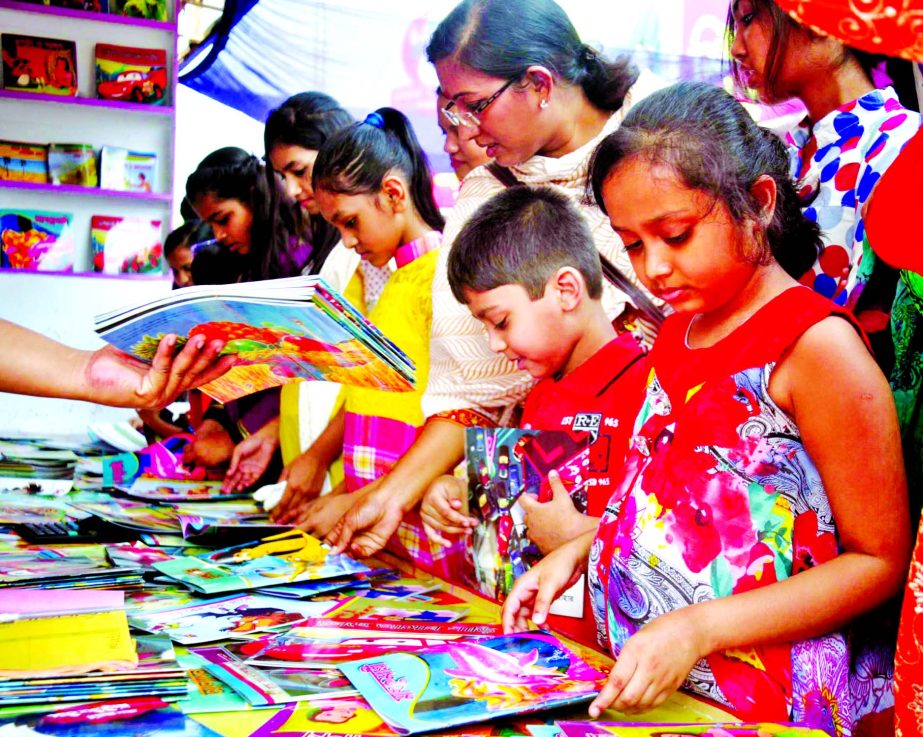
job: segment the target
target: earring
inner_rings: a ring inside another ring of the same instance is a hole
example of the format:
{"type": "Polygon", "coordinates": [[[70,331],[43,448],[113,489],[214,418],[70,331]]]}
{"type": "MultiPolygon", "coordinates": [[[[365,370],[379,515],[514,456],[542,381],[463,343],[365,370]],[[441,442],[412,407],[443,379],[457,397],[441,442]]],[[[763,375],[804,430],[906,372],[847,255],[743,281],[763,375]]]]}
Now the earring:
{"type": "Polygon", "coordinates": [[[545,109],[547,108],[549,103],[547,99],[542,99],[540,102],[540,107],[541,109],[545,109]]]}

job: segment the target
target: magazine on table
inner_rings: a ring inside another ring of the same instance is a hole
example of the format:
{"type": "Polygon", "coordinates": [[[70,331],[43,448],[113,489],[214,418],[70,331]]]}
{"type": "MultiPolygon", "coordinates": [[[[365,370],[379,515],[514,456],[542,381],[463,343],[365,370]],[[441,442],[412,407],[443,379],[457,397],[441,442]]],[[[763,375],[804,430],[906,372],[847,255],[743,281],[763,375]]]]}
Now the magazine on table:
{"type": "MultiPolygon", "coordinates": [[[[540,549],[529,539],[520,499],[523,494],[530,494],[541,502],[551,498],[547,477],[551,469],[557,472],[578,511],[585,513],[587,501],[587,474],[589,466],[590,440],[576,440],[569,432],[473,427],[466,429],[466,462],[468,482],[468,510],[477,521],[472,537],[472,554],[478,588],[485,595],[502,601],[516,579],[541,558],[540,549]]],[[[550,613],[582,618],[584,581],[582,577],[555,601],[550,613]]]]}
{"type": "Polygon", "coordinates": [[[408,391],[414,388],[415,369],[412,361],[357,310],[318,276],[310,276],[226,285],[188,287],[156,300],[96,316],[95,330],[107,342],[150,362],[162,337],[171,332],[180,336],[177,350],[196,335],[227,341],[223,353],[235,356],[235,365],[226,375],[200,388],[207,394],[223,402],[300,379],[315,379],[390,391],[408,391]]]}
{"type": "Polygon", "coordinates": [[[548,632],[534,631],[477,641],[451,642],[414,653],[392,653],[370,659],[340,664],[341,670],[388,725],[401,734],[421,732],[557,707],[592,700],[598,693],[607,676],[591,667],[548,632]]]}

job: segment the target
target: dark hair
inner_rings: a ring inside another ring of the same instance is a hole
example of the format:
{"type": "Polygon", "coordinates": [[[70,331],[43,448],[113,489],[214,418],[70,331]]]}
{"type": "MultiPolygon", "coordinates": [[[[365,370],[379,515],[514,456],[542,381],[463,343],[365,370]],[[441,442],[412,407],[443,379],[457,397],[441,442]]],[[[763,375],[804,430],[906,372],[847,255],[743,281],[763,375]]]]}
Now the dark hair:
{"type": "Polygon", "coordinates": [[[602,279],[600,259],[585,219],[565,195],[549,187],[532,187],[519,186],[505,189],[484,203],[462,227],[450,251],[447,268],[449,284],[456,299],[465,304],[463,289],[484,292],[510,283],[523,286],[532,300],[542,298],[548,281],[560,268],[568,266],[577,269],[586,281],[588,297],[598,299],[602,293],[602,279]]]}
{"type": "Polygon", "coordinates": [[[355,119],[333,98],[321,92],[310,91],[297,94],[289,98],[277,108],[271,111],[267,118],[264,131],[264,142],[266,154],[277,144],[300,146],[305,149],[319,151],[328,138],[337,131],[350,125],[355,119]]]}
{"type": "Polygon", "coordinates": [[[612,112],[619,110],[627,93],[638,77],[638,70],[625,55],[610,62],[581,41],[572,23],[561,7],[551,0],[463,0],[437,26],[426,49],[428,61],[432,63],[451,57],[474,70],[496,78],[517,79],[523,76],[529,66],[540,65],[549,69],[557,79],[581,87],[590,103],[601,110],[612,112]]]}
{"type": "MultiPolygon", "coordinates": [[[[310,91],[297,94],[289,98],[268,115],[264,131],[264,144],[267,160],[272,149],[278,145],[291,145],[318,152],[330,136],[353,123],[354,119],[333,97],[320,92],[310,91]]],[[[321,264],[340,240],[338,230],[318,215],[306,215],[310,226],[312,248],[321,264]]]]}
{"type": "Polygon", "coordinates": [[[313,250],[306,264],[293,264],[290,254],[297,244],[311,241],[300,206],[288,197],[278,176],[258,158],[237,147],[226,147],[217,150],[205,157],[186,181],[186,197],[192,203],[205,194],[211,194],[221,200],[236,199],[251,210],[252,216],[250,251],[245,258],[246,265],[243,276],[245,281],[293,276],[304,270],[315,274],[323,262],[313,250]]]}
{"type": "Polygon", "coordinates": [[[388,172],[395,169],[406,177],[414,206],[421,217],[432,229],[441,231],[446,224],[433,196],[432,173],[429,162],[418,141],[409,120],[398,110],[384,107],[369,115],[364,122],[354,124],[335,133],[321,149],[315,162],[312,179],[314,188],[349,195],[378,193],[388,172]]]}
{"type": "Polygon", "coordinates": [[[820,250],[820,232],[817,224],[804,217],[794,183],[790,176],[788,154],[782,141],[772,133],[758,126],[742,106],[731,95],[709,84],[697,82],[681,82],[651,95],[633,106],[618,129],[603,140],[592,157],[588,182],[596,201],[604,212],[603,185],[614,169],[624,160],[638,155],[650,166],[665,165],[674,171],[688,187],[707,193],[724,203],[735,222],[757,221],[760,207],[750,189],[759,176],[768,175],[776,182],[777,196],[772,220],[765,230],[768,253],[764,252],[758,261],[765,263],[770,255],[793,277],[799,278],[815,263],[820,250]]]}
{"type": "MultiPolygon", "coordinates": [[[[772,90],[782,70],[784,55],[791,33],[801,28],[810,34],[815,34],[810,28],[801,25],[772,0],[751,0],[753,10],[766,12],[771,22],[772,30],[763,77],[765,88],[772,90]]],[[[746,90],[746,85],[740,72],[740,66],[730,52],[734,42],[736,30],[736,22],[734,16],[734,2],[729,7],[726,23],[726,33],[729,63],[730,69],[738,90],[746,90]]],[[[872,70],[886,59],[884,55],[868,52],[851,47],[844,43],[844,61],[850,55],[855,58],[871,82],[872,70]]]]}
{"type": "Polygon", "coordinates": [[[185,222],[169,234],[164,241],[164,257],[167,258],[180,247],[186,247],[190,248],[195,244],[214,238],[210,225],[204,221],[196,218],[185,222]]]}
{"type": "Polygon", "coordinates": [[[244,257],[216,242],[205,244],[195,250],[191,270],[191,277],[194,285],[209,285],[230,284],[238,282],[242,275],[245,265],[244,257]]]}

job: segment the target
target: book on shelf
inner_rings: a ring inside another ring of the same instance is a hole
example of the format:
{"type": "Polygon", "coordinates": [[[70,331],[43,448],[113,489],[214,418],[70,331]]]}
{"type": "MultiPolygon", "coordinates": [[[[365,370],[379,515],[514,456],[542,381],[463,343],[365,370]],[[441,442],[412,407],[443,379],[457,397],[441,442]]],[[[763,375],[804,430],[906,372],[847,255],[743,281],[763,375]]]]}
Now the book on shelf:
{"type": "Polygon", "coordinates": [[[593,700],[605,680],[605,675],[590,666],[548,632],[532,631],[476,641],[450,642],[412,653],[395,652],[364,660],[342,663],[339,668],[388,725],[401,735],[484,721],[498,717],[528,713],[593,700]]]}
{"type": "Polygon", "coordinates": [[[7,268],[40,271],[72,272],[74,267],[74,238],[72,226],[73,213],[30,210],[20,210],[0,209],[0,268],[7,268]]]}
{"type": "Polygon", "coordinates": [[[162,221],[141,217],[124,217],[105,215],[92,215],[91,220],[91,245],[94,271],[109,274],[144,274],[161,275],[163,271],[162,221]]]}
{"type": "Polygon", "coordinates": [[[118,46],[109,44],[97,44],[95,55],[97,97],[101,99],[133,102],[143,104],[164,105],[168,88],[165,50],[145,48],[118,46]]]}
{"type": "Polygon", "coordinates": [[[76,52],[76,44],[71,40],[3,33],[0,36],[0,48],[2,52],[3,84],[4,89],[60,96],[76,96],[78,91],[76,52]]]}
{"type": "Polygon", "coordinates": [[[109,10],[109,4],[108,0],[26,0],[24,1],[33,4],[39,4],[51,7],[56,7],[80,10],[91,12],[107,13],[109,10]]]}
{"type": "Polygon", "coordinates": [[[100,188],[105,189],[149,193],[153,192],[157,174],[158,158],[157,154],[133,151],[115,146],[102,146],[100,153],[100,188]]]}
{"type": "Polygon", "coordinates": [[[113,14],[137,18],[153,20],[164,22],[168,20],[168,0],[109,0],[110,12],[113,14]]]}
{"type": "Polygon", "coordinates": [[[236,284],[188,287],[153,301],[99,315],[94,326],[97,332],[107,342],[150,362],[162,337],[170,332],[178,335],[177,350],[195,335],[227,341],[223,353],[235,356],[235,366],[225,375],[201,388],[205,393],[222,402],[300,379],[317,379],[392,391],[410,391],[414,384],[414,363],[344,298],[319,277],[311,276],[236,284]]]}
{"type": "Polygon", "coordinates": [[[10,210],[0,209],[0,268],[11,269],[24,269],[28,271],[74,271],[74,235],[71,227],[74,217],[70,212],[51,212],[40,210],[10,210]]]}
{"type": "MultiPolygon", "coordinates": [[[[586,513],[587,474],[589,466],[590,440],[576,438],[564,431],[545,431],[502,428],[466,428],[466,463],[468,482],[468,511],[477,521],[472,536],[472,554],[478,589],[486,596],[502,600],[512,587],[514,580],[541,558],[539,549],[529,538],[519,498],[524,494],[532,495],[541,502],[551,498],[547,477],[551,469],[557,472],[578,511],[586,513]]],[[[552,613],[565,616],[582,617],[584,576],[558,598],[552,608],[552,613]]]]}
{"type": "Polygon", "coordinates": [[[50,143],[48,147],[47,161],[49,178],[52,183],[58,185],[72,185],[92,187],[96,187],[99,182],[95,152],[92,144],[72,143],[50,143]]]}
{"type": "Polygon", "coordinates": [[[0,179],[8,181],[14,181],[36,183],[48,183],[49,179],[47,162],[48,152],[48,146],[44,144],[0,140],[0,179]]]}

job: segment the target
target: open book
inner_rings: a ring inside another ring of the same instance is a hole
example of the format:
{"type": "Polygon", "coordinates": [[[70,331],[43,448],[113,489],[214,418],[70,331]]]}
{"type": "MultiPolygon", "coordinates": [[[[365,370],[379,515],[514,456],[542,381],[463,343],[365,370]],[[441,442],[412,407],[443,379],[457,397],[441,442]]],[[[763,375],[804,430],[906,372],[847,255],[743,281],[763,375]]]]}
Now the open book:
{"type": "Polygon", "coordinates": [[[235,366],[226,375],[200,388],[222,403],[298,379],[316,379],[391,391],[412,391],[414,384],[414,363],[354,307],[316,275],[228,285],[206,285],[175,290],[167,297],[96,316],[95,330],[108,343],[150,362],[162,337],[170,332],[181,336],[177,349],[198,334],[227,341],[224,353],[236,355],[235,366]]]}

